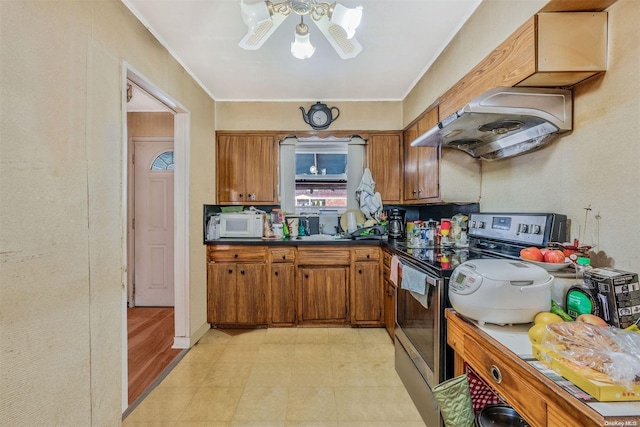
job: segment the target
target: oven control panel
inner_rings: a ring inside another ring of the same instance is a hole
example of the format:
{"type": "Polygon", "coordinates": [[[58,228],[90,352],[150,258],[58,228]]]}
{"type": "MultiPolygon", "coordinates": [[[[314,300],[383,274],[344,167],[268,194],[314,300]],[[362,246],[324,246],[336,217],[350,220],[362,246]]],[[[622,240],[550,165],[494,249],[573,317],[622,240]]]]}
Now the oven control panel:
{"type": "Polygon", "coordinates": [[[552,242],[566,242],[566,216],[557,214],[547,213],[516,214],[512,213],[471,213],[469,220],[469,236],[473,237],[515,242],[525,245],[538,246],[545,246],[552,242]]]}

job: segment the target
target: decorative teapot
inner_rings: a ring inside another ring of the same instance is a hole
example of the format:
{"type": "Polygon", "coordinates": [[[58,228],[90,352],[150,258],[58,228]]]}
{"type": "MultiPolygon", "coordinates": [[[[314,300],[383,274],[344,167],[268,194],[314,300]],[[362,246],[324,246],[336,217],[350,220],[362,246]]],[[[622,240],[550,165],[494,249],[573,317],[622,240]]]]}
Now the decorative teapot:
{"type": "Polygon", "coordinates": [[[340,113],[339,109],[336,107],[329,107],[323,103],[317,102],[310,107],[308,112],[305,112],[303,106],[299,107],[302,112],[304,121],[314,129],[321,130],[327,129],[331,123],[339,117],[340,113]],[[335,108],[337,114],[332,118],[332,112],[335,108]]]}

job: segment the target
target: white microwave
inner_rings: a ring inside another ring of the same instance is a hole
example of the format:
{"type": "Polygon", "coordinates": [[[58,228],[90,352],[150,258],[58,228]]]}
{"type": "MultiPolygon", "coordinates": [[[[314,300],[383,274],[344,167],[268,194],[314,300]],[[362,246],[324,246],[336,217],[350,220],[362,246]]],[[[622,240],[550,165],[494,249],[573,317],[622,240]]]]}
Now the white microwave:
{"type": "Polygon", "coordinates": [[[219,236],[222,238],[259,238],[263,236],[263,214],[247,213],[221,213],[219,216],[220,220],[219,225],[219,236]]]}

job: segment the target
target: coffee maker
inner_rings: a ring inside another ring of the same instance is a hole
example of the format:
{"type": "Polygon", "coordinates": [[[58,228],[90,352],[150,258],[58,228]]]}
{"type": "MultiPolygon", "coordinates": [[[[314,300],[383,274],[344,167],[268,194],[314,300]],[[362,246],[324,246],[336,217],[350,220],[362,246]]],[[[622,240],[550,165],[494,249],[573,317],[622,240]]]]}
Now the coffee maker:
{"type": "Polygon", "coordinates": [[[388,227],[389,239],[398,240],[406,238],[405,227],[405,218],[406,210],[397,208],[393,208],[388,210],[388,227]]]}

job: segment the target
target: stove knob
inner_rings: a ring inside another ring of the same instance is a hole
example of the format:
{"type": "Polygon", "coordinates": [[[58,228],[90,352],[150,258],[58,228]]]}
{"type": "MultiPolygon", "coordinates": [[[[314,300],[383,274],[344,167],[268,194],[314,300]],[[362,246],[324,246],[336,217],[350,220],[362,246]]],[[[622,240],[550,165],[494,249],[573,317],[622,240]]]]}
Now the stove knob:
{"type": "Polygon", "coordinates": [[[478,228],[484,228],[485,226],[485,222],[482,221],[478,221],[478,228]]]}
{"type": "Polygon", "coordinates": [[[528,225],[526,224],[519,224],[518,228],[518,232],[523,234],[528,232],[528,225]]]}
{"type": "Polygon", "coordinates": [[[476,228],[476,221],[474,220],[475,221],[471,221],[470,224],[470,228],[476,228]]]}
{"type": "Polygon", "coordinates": [[[540,225],[537,225],[533,224],[531,225],[530,226],[530,233],[533,234],[539,234],[541,233],[541,229],[540,225]]]}

